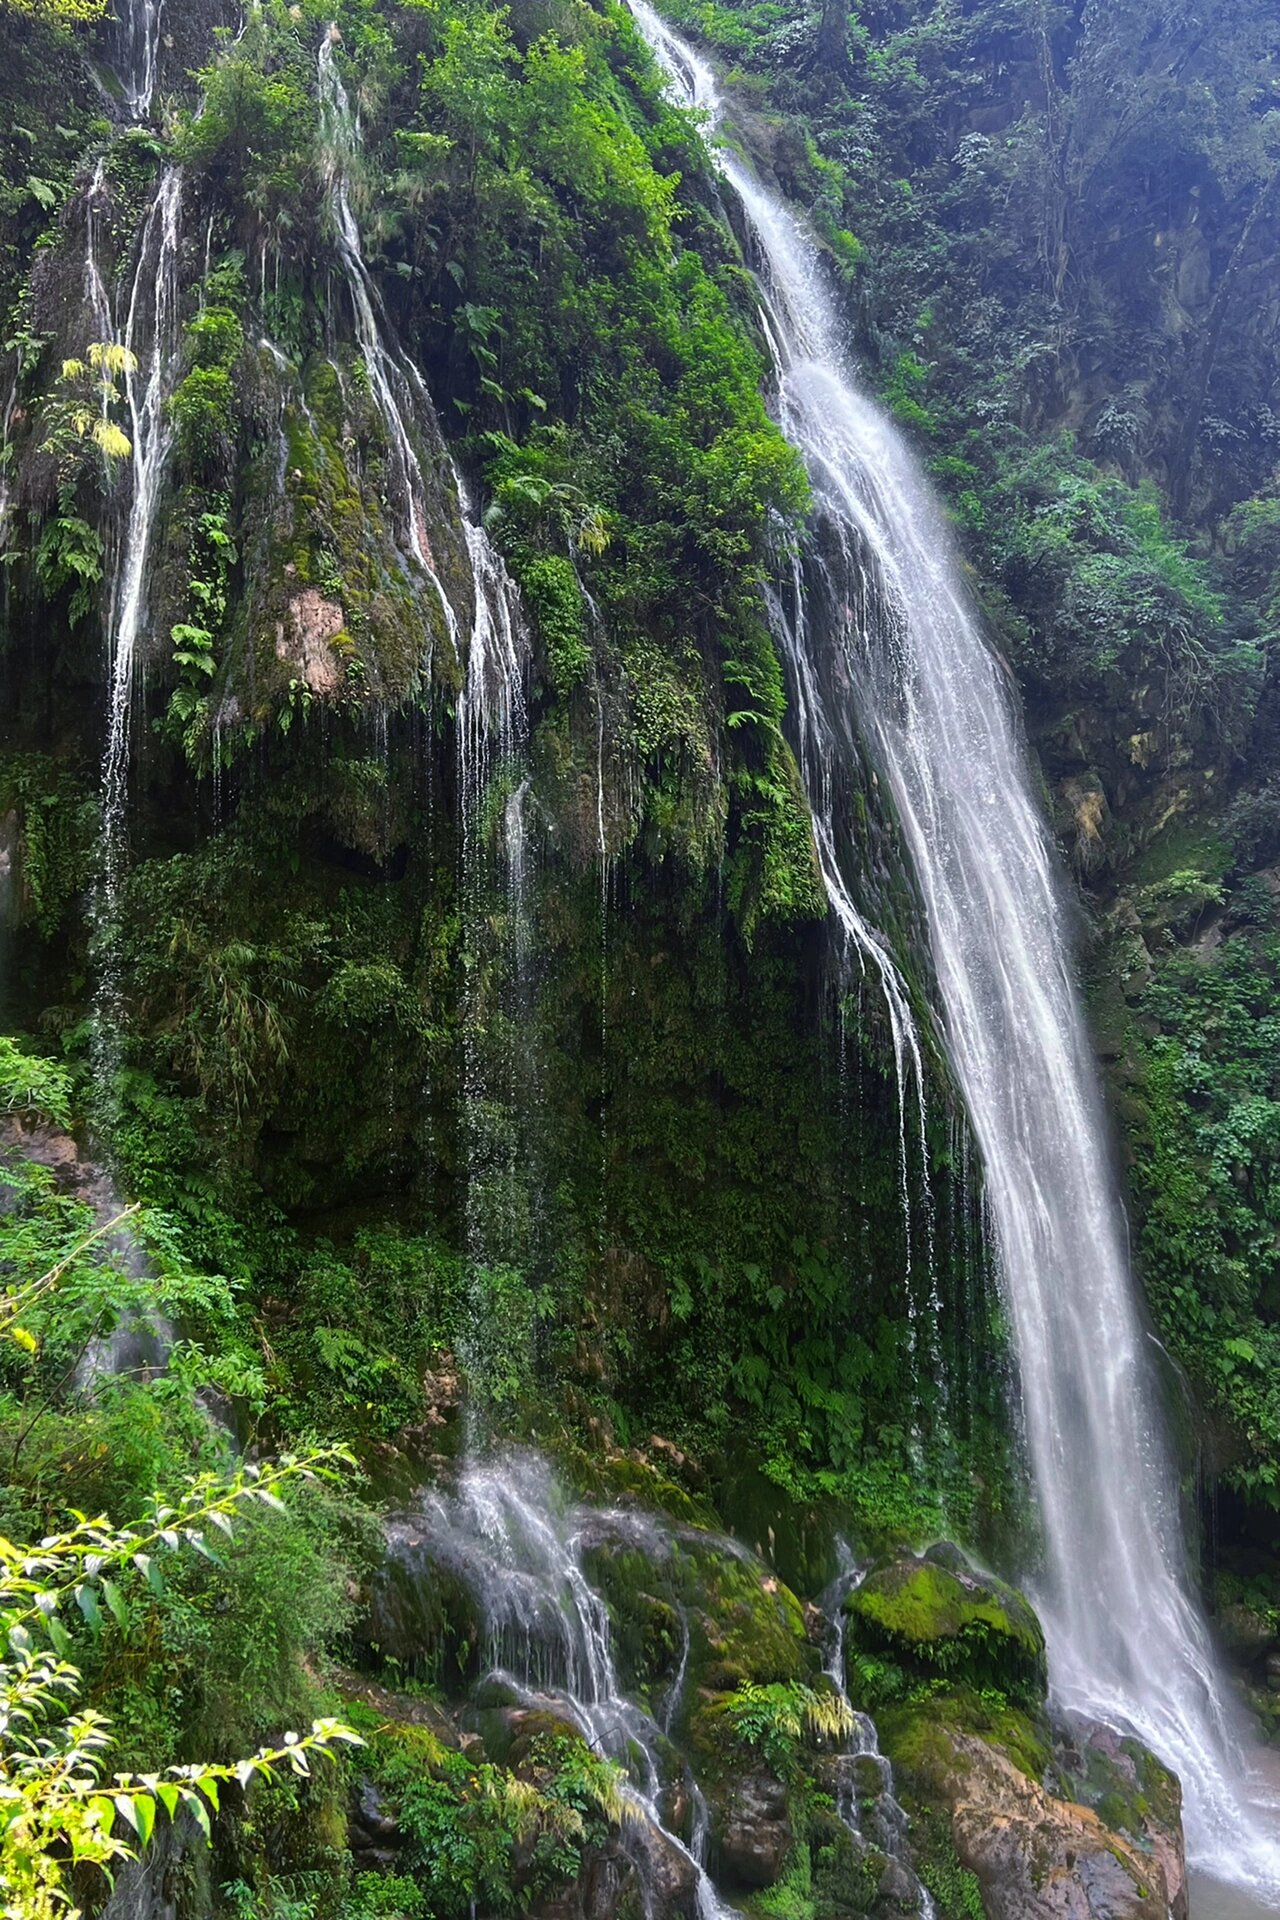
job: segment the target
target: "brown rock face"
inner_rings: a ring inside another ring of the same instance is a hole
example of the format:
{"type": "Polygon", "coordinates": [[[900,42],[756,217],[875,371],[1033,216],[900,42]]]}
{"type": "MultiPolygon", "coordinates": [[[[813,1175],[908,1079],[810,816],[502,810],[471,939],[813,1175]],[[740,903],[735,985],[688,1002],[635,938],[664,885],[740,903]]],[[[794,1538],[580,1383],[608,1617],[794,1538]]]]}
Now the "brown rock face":
{"type": "Polygon", "coordinates": [[[768,1773],[745,1773],[733,1778],[718,1811],[716,1842],[721,1871],[726,1879],[742,1887],[759,1888],[773,1885],[780,1875],[793,1838],[788,1814],[786,1792],[781,1782],[768,1773]]]}
{"type": "Polygon", "coordinates": [[[344,628],[345,614],[341,604],[326,599],[315,587],[306,587],[290,599],[288,628],[281,624],[277,632],[276,653],[279,658],[293,667],[310,692],[318,697],[331,697],[342,687],[344,675],[341,662],[331,643],[344,628]]]}
{"type": "Polygon", "coordinates": [[[970,1734],[953,1735],[952,1834],[959,1858],[978,1876],[989,1920],[1165,1920],[1180,1898],[1185,1913],[1185,1880],[1180,1841],[1162,1858],[1107,1828],[1090,1809],[1052,1796],[1002,1754],[970,1734]]]}

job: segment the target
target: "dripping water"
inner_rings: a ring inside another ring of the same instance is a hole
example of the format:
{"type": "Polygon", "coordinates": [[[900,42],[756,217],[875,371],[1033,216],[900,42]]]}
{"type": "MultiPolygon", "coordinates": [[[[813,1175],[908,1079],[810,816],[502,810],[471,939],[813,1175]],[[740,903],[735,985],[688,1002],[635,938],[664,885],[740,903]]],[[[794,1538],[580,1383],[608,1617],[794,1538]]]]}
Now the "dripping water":
{"type": "Polygon", "coordinates": [[[130,114],[135,121],[146,119],[150,113],[157,75],[159,46],[164,0],[127,0],[120,38],[122,55],[120,76],[130,114]]]}
{"type": "Polygon", "coordinates": [[[593,1537],[618,1536],[656,1558],[670,1551],[670,1540],[654,1519],[618,1510],[600,1514],[566,1505],[544,1461],[532,1454],[518,1453],[466,1466],[454,1493],[427,1492],[412,1515],[391,1525],[392,1553],[417,1576],[430,1581],[441,1566],[464,1584],[480,1609],[485,1635],[483,1659],[493,1679],[505,1684],[524,1706],[563,1713],[593,1750],[622,1768],[625,1809],[621,1838],[646,1890],[658,1874],[676,1862],[693,1878],[698,1920],[731,1920],[704,1866],[710,1812],[691,1774],[680,1781],[693,1807],[689,1842],[672,1829],[664,1807],[664,1735],[656,1719],[624,1693],[616,1666],[608,1611],[583,1562],[593,1537]]]}
{"type": "Polygon", "coordinates": [[[409,364],[385,340],[381,301],[366,264],[349,195],[349,171],[360,146],[359,127],[336,64],[337,27],[331,25],[321,40],[317,65],[322,137],[326,148],[329,200],[339,256],[351,298],[357,335],[371,391],[387,435],[404,533],[412,559],[430,583],[439,602],[448,638],[457,652],[460,640],[460,621],[437,570],[430,546],[427,485],[410,429],[418,387],[409,364]]]}
{"type": "Polygon", "coordinates": [[[922,1920],[935,1920],[936,1906],[911,1865],[907,1814],[896,1798],[891,1765],[880,1750],[876,1728],[869,1716],[853,1707],[847,1691],[845,1602],[864,1577],[844,1541],[838,1542],[839,1571],[819,1603],[826,1625],[823,1668],[848,1712],[851,1728],[844,1752],[838,1757],[835,1802],[837,1816],[859,1841],[870,1841],[896,1863],[922,1920]],[[880,1783],[874,1796],[866,1795],[860,1776],[871,1770],[880,1783]]]}

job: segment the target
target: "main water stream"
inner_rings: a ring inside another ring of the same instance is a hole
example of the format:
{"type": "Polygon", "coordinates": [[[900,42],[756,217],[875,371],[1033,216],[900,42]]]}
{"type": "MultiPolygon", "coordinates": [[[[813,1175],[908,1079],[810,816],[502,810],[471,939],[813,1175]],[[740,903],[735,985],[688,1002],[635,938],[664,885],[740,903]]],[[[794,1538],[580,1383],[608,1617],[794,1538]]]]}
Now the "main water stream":
{"type": "MultiPolygon", "coordinates": [[[[902,436],[858,388],[817,242],[726,145],[715,156],[750,225],[764,321],[775,359],[779,424],[806,458],[817,508],[805,567],[776,613],[780,642],[799,659],[802,684],[847,709],[825,729],[834,741],[851,714],[891,793],[925,911],[948,1051],[983,1157],[987,1197],[1021,1380],[1021,1412],[1045,1545],[1033,1592],[1046,1627],[1053,1693],[1060,1704],[1136,1731],[1182,1778],[1189,1855],[1200,1869],[1280,1906],[1280,1840],[1274,1811],[1255,1802],[1234,1723],[1189,1576],[1176,1480],[1160,1420],[1149,1343],[1130,1270],[1096,1071],[1072,973],[1072,947],[1056,855],[1036,801],[1009,675],[987,644],[966,592],[945,519],[902,436]]],[[[711,67],[640,0],[631,9],[681,100],[717,123],[724,110],[711,67]]],[[[824,797],[810,785],[821,837],[824,797]]]]}

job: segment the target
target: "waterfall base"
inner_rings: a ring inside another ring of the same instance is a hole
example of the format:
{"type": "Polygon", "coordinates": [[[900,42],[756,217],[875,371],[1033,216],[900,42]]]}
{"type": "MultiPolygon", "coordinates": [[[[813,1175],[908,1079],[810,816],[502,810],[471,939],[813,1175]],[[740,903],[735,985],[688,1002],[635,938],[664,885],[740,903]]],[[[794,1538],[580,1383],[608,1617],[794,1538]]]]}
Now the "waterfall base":
{"type": "MultiPolygon", "coordinates": [[[[468,1795],[558,1794],[564,1771],[582,1779],[597,1816],[553,1885],[537,1879],[537,1848],[521,1868],[520,1903],[533,1913],[601,1920],[636,1910],[648,1920],[709,1920],[742,1909],[814,1920],[901,1915],[953,1920],[982,1911],[996,1920],[1186,1920],[1179,1784],[1140,1744],[1080,1723],[1054,1733],[1047,1718],[1042,1635],[1027,1602],[948,1545],[861,1568],[831,1540],[835,1579],[805,1605],[755,1552],[714,1529],[709,1513],[653,1476],[667,1512],[637,1504],[635,1460],[622,1461],[617,1505],[576,1501],[540,1457],[520,1451],[464,1466],[451,1481],[425,1487],[387,1523],[387,1556],[374,1584],[361,1659],[383,1684],[349,1676],[356,1699],[377,1695],[383,1721],[351,1808],[352,1847],[386,1872],[413,1858],[413,1812],[397,1808],[396,1742],[418,1738],[386,1723],[411,1715],[441,1750],[427,1770],[470,1769],[468,1795]],[[407,1675],[427,1684],[425,1694],[391,1696],[407,1675]]],[[[609,1485],[609,1464],[592,1463],[593,1495],[609,1485]]]]}

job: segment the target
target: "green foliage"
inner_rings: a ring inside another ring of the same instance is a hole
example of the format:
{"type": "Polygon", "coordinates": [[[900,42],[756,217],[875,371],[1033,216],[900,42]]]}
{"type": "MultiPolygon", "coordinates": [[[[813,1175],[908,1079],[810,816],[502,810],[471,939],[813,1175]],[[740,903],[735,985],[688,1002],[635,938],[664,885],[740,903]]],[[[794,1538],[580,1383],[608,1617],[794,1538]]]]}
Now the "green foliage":
{"type": "Polygon", "coordinates": [[[356,1723],[369,1734],[368,1771],[392,1804],[406,1841],[402,1862],[426,1892],[433,1920],[453,1920],[481,1902],[491,1913],[517,1910],[577,1877],[585,1844],[599,1844],[627,1814],[618,1770],[574,1737],[549,1731],[536,1734],[515,1771],[476,1761],[446,1746],[424,1727],[375,1725],[369,1716],[356,1714],[356,1723]]]}
{"type": "Polygon", "coordinates": [[[1142,1074],[1138,1103],[1129,1110],[1137,1150],[1134,1183],[1141,1215],[1139,1241],[1148,1293],[1165,1340],[1235,1438],[1221,1466],[1227,1483],[1267,1506],[1280,1505],[1280,1400],[1273,1388],[1280,1347],[1274,1303],[1280,1293],[1275,1238],[1280,1221],[1280,1090],[1275,1071],[1280,1028],[1280,944],[1272,934],[1239,931],[1206,958],[1177,950],[1164,960],[1144,993],[1140,1009],[1151,1037],[1135,1041],[1142,1074]]]}
{"type": "Polygon", "coordinates": [[[100,827],[100,811],[89,784],[72,770],[45,756],[23,753],[0,757],[0,808],[16,813],[18,824],[18,878],[23,904],[27,905],[37,930],[48,940],[59,932],[92,873],[100,827]]]}
{"type": "Polygon", "coordinates": [[[218,668],[218,646],[228,614],[231,576],[237,555],[230,519],[229,496],[201,492],[200,497],[205,503],[191,518],[187,590],[189,619],[175,623],[169,632],[173,645],[172,660],[179,674],[162,727],[180,741],[188,759],[195,765],[206,747],[211,695],[210,683],[218,668]]]}
{"type": "Polygon", "coordinates": [[[873,1663],[862,1672],[884,1699],[900,1693],[898,1669],[913,1683],[908,1694],[965,1686],[1003,1708],[1006,1697],[1035,1713],[1042,1708],[1046,1688],[1044,1639],[1038,1619],[1022,1595],[992,1576],[959,1570],[932,1560],[902,1557],[873,1569],[847,1600],[851,1652],[871,1654],[873,1663]]]}
{"type": "Polygon", "coordinates": [[[181,1808],[209,1835],[221,1784],[269,1777],[283,1764],[306,1776],[312,1751],[359,1738],[336,1720],[317,1720],[308,1736],[288,1735],[284,1744],[230,1764],[204,1762],[147,1773],[118,1772],[108,1786],[102,1778],[112,1732],[102,1713],[77,1706],[83,1685],[67,1620],[73,1603],[93,1638],[111,1630],[127,1635],[139,1588],[162,1586],[161,1557],[184,1544],[213,1559],[206,1528],[234,1535],[233,1513],[252,1502],[280,1507],[278,1489],[297,1477],[326,1470],[331,1454],[265,1468],[250,1466],[228,1480],[193,1478],[173,1503],[156,1502],[135,1526],[120,1529],[78,1514],[72,1529],[44,1536],[34,1548],[0,1541],[0,1626],[7,1650],[0,1662],[0,1703],[5,1733],[0,1742],[0,1780],[5,1808],[0,1826],[0,1892],[26,1920],[47,1920],[76,1913],[69,1870],[88,1861],[104,1866],[146,1848],[159,1814],[172,1820],[181,1808]]]}
{"type": "Polygon", "coordinates": [[[223,367],[195,366],[178,385],[167,404],[174,423],[179,459],[195,477],[221,472],[230,461],[235,390],[230,372],[223,367]]]}
{"type": "Polygon", "coordinates": [[[760,1752],[772,1771],[783,1781],[797,1781],[803,1776],[802,1745],[807,1744],[845,1744],[853,1730],[853,1714],[847,1702],[833,1690],[823,1692],[800,1682],[778,1682],[765,1685],[746,1684],[733,1692],[724,1708],[736,1739],[760,1752]]]}
{"type": "Polygon", "coordinates": [[[71,1125],[71,1078],[67,1069],[58,1062],[26,1052],[9,1036],[0,1035],[0,1112],[37,1114],[66,1129],[71,1125]]]}

